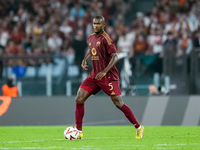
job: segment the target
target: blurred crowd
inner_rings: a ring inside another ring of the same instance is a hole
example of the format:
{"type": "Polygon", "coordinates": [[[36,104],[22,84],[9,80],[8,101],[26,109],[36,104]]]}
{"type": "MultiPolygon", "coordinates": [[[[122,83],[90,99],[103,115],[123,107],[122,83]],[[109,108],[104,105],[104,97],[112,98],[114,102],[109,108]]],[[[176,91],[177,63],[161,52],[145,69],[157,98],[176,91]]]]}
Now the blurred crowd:
{"type": "Polygon", "coordinates": [[[180,57],[184,55],[189,55],[194,48],[199,48],[200,46],[200,0],[157,0],[151,12],[147,13],[139,12],[136,13],[136,19],[133,20],[131,26],[127,27],[124,27],[124,34],[120,35],[117,43],[119,49],[126,49],[129,45],[129,57],[136,73],[139,69],[144,71],[148,68],[152,71],[162,73],[162,59],[165,53],[165,47],[168,47],[171,51],[170,53],[176,57],[180,57]],[[123,40],[119,39],[123,36],[123,40]],[[135,60],[135,57],[140,58],[135,60]],[[124,42],[118,42],[122,40],[124,42]]]}
{"type": "MultiPolygon", "coordinates": [[[[118,26],[119,22],[122,23],[123,16],[129,6],[128,2],[121,0],[94,0],[90,1],[84,0],[0,0],[0,56],[23,56],[34,56],[38,57],[46,55],[61,55],[69,59],[67,59],[70,64],[75,64],[79,66],[84,56],[87,45],[87,38],[92,32],[92,17],[99,14],[104,15],[109,27],[113,29],[118,26]]],[[[43,63],[49,63],[53,60],[47,58],[45,59],[33,59],[11,59],[4,61],[2,66],[15,66],[19,65],[28,66],[30,65],[35,66],[39,66],[43,63]]]]}
{"type": "MultiPolygon", "coordinates": [[[[161,61],[164,54],[164,50],[163,46],[174,46],[173,52],[177,57],[190,54],[194,47],[200,47],[200,0],[156,0],[151,12],[145,13],[141,12],[137,12],[134,20],[126,20],[126,14],[131,12],[132,7],[128,0],[42,0],[0,0],[0,56],[34,56],[38,57],[46,55],[61,55],[67,58],[69,64],[73,64],[80,65],[87,48],[87,38],[92,32],[92,18],[96,15],[104,15],[107,24],[105,29],[113,40],[119,52],[123,56],[128,57],[131,69],[137,72],[137,68],[145,70],[151,66],[151,71],[161,72],[162,68],[161,61]],[[140,58],[135,60],[135,57],[140,58]]],[[[29,59],[10,59],[4,62],[2,66],[15,66],[19,65],[30,66],[39,66],[43,63],[50,63],[52,59],[29,59]]],[[[123,63],[118,63],[119,71],[123,67],[123,63]]]]}

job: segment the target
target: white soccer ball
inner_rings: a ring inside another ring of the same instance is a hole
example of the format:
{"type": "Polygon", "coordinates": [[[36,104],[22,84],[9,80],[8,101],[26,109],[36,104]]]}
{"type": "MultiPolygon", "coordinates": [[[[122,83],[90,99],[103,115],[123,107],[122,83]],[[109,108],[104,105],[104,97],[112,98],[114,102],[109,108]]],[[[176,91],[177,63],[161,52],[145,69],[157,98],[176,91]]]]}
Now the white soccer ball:
{"type": "Polygon", "coordinates": [[[70,140],[76,140],[78,138],[79,134],[79,132],[77,128],[72,126],[69,127],[64,130],[64,135],[65,139],[70,140]]]}

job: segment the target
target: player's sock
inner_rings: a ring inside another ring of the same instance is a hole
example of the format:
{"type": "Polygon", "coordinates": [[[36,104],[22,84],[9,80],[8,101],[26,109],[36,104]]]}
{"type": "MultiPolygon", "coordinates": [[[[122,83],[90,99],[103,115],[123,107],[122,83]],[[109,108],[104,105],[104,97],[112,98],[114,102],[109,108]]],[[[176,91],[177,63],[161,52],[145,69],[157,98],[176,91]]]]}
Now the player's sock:
{"type": "Polygon", "coordinates": [[[140,127],[140,125],[132,111],[125,103],[124,104],[121,109],[121,110],[130,122],[134,125],[136,129],[139,127],[140,127]]]}
{"type": "Polygon", "coordinates": [[[142,128],[141,124],[137,129],[141,129],[142,128]]]}
{"type": "Polygon", "coordinates": [[[82,127],[84,112],[85,112],[84,109],[84,103],[82,104],[76,103],[75,118],[76,128],[80,131],[82,131],[82,127]]]}

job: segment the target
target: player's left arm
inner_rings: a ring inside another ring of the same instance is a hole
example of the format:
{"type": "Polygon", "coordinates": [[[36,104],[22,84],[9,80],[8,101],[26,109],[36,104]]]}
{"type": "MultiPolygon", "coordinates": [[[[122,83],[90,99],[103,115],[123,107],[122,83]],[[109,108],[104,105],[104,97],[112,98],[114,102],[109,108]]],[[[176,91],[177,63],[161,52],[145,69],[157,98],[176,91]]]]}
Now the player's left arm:
{"type": "Polygon", "coordinates": [[[81,67],[85,70],[87,70],[88,67],[87,62],[87,61],[91,56],[89,48],[82,62],[81,67]]]}
{"type": "Polygon", "coordinates": [[[112,67],[115,66],[116,62],[117,64],[118,58],[118,54],[116,53],[111,53],[110,57],[111,55],[111,59],[108,65],[103,71],[98,73],[95,78],[95,79],[100,80],[101,80],[112,67]]]}

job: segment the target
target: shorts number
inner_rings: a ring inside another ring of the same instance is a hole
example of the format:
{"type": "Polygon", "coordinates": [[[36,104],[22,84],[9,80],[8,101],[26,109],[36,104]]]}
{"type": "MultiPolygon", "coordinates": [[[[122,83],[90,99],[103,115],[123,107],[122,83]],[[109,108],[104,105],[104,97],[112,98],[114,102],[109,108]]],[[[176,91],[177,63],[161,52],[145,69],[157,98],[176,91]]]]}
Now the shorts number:
{"type": "Polygon", "coordinates": [[[113,90],[113,86],[112,83],[109,83],[108,85],[110,88],[110,90],[113,90]]]}

